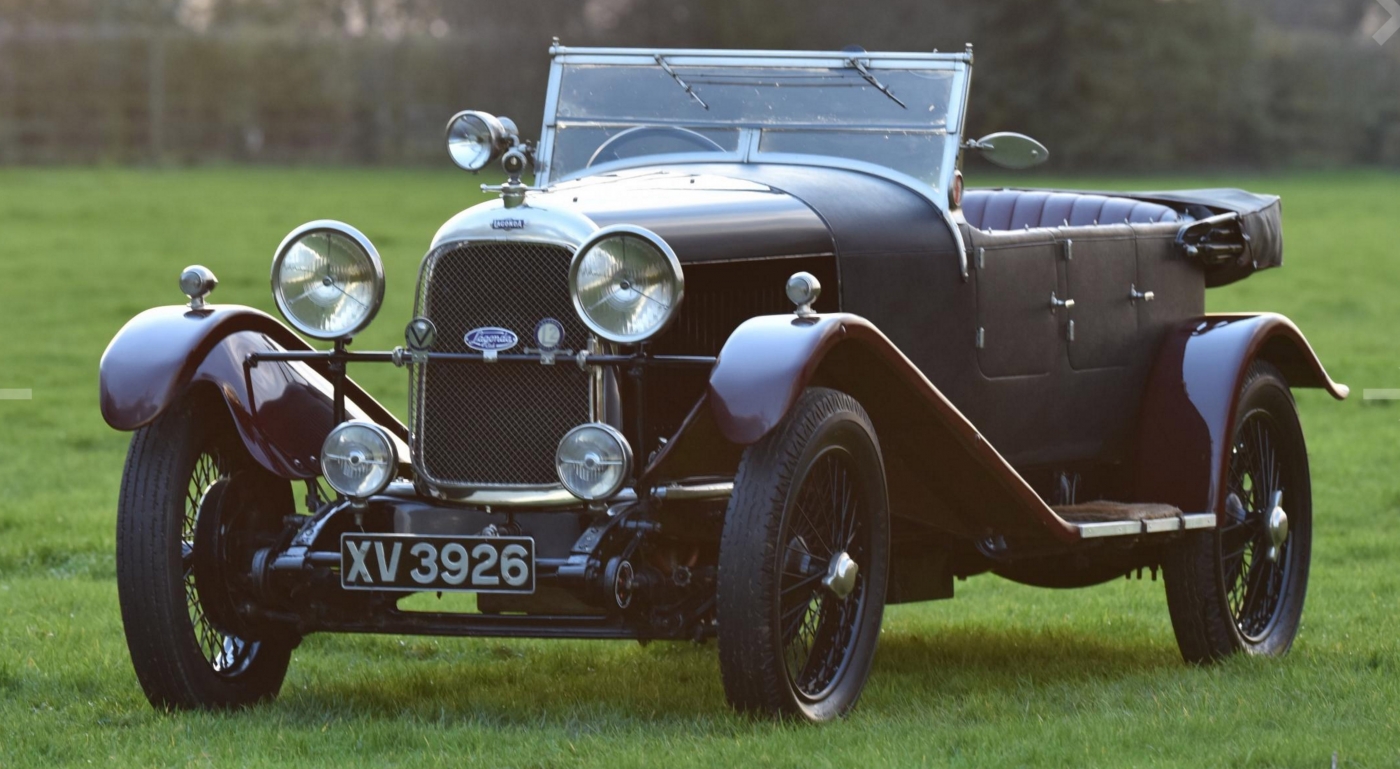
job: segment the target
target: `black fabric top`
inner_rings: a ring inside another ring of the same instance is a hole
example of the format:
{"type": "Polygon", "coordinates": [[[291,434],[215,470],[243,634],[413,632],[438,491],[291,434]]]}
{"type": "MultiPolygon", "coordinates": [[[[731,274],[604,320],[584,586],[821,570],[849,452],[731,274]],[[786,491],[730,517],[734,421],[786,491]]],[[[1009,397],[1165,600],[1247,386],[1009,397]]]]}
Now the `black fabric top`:
{"type": "Polygon", "coordinates": [[[1171,204],[1190,206],[1203,206],[1211,209],[1215,213],[1235,212],[1243,216],[1264,211],[1279,204],[1280,199],[1277,195],[1258,194],[1235,188],[1205,188],[1207,189],[1149,192],[1136,192],[1102,193],[1171,204]]]}
{"type": "MultiPolygon", "coordinates": [[[[1200,220],[1223,214],[1237,214],[1246,245],[1244,253],[1230,262],[1206,267],[1206,287],[1217,287],[1238,281],[1259,270],[1283,266],[1283,242],[1281,222],[1281,200],[1277,195],[1258,194],[1235,188],[1207,188],[1192,190],[1162,191],[1095,191],[1084,193],[1130,199],[1170,206],[1190,220],[1200,220]]],[[[1005,188],[1029,192],[1068,192],[1060,190],[1005,188]]]]}
{"type": "Polygon", "coordinates": [[[1238,281],[1259,270],[1283,266],[1283,240],[1281,222],[1281,200],[1278,196],[1257,194],[1231,187],[1171,192],[1125,193],[1135,197],[1186,206],[1189,213],[1198,218],[1203,218],[1196,209],[1207,208],[1213,215],[1233,213],[1238,215],[1240,228],[1244,235],[1246,247],[1243,254],[1229,263],[1211,266],[1206,269],[1206,287],[1217,287],[1238,281]]]}

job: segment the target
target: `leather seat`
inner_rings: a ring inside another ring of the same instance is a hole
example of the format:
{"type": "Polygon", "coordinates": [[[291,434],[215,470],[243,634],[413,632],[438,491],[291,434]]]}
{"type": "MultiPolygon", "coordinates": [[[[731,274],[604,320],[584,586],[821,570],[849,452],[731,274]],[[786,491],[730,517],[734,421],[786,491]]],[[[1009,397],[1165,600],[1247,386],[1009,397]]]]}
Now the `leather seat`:
{"type": "Polygon", "coordinates": [[[1014,190],[978,189],[964,192],[962,212],[969,225],[982,230],[1018,230],[1028,228],[1071,226],[1087,226],[1101,224],[1175,222],[1187,220],[1172,208],[1159,204],[1126,198],[1082,193],[1014,190]]]}

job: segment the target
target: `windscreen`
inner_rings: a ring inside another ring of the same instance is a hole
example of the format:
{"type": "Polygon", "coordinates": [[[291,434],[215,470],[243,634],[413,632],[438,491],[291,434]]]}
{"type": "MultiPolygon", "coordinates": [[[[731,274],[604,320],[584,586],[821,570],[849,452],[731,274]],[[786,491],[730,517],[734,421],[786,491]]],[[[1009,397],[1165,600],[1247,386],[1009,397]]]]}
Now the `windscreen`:
{"type": "Polygon", "coordinates": [[[685,65],[658,58],[633,64],[567,64],[561,68],[551,175],[558,179],[605,163],[678,154],[729,153],[760,161],[762,153],[788,153],[837,157],[880,165],[939,186],[956,73],[947,69],[890,69],[855,61],[835,67],[797,66],[685,65]]]}

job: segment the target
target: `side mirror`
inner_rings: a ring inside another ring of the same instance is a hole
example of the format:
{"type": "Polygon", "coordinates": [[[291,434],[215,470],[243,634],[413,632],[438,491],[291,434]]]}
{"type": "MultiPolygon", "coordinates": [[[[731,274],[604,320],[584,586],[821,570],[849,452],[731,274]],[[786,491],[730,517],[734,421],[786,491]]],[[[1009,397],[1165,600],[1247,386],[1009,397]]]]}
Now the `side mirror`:
{"type": "Polygon", "coordinates": [[[485,112],[473,111],[463,111],[453,116],[448,125],[446,140],[449,155],[454,163],[465,170],[479,171],[519,142],[518,130],[513,121],[507,118],[498,118],[485,112]]]}
{"type": "Polygon", "coordinates": [[[1042,144],[1029,136],[1012,132],[997,132],[967,143],[965,148],[978,150],[989,161],[1006,169],[1021,170],[1035,166],[1048,161],[1048,149],[1042,144]]]}

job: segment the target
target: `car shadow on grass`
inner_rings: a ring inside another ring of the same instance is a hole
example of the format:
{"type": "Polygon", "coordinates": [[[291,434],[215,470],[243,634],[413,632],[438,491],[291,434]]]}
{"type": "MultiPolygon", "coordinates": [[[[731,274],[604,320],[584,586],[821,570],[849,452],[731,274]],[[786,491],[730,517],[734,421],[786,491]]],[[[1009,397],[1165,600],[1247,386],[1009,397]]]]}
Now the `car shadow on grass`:
{"type": "Polygon", "coordinates": [[[1151,638],[1104,637],[1090,629],[1062,628],[1043,630],[971,626],[924,634],[911,632],[889,633],[882,637],[872,679],[880,688],[916,687],[927,690],[959,691],[972,688],[983,692],[1024,690],[1030,680],[1037,688],[1085,686],[1097,686],[1123,680],[1187,670],[1175,647],[1151,638]]]}
{"type": "MultiPolygon", "coordinates": [[[[627,721],[733,724],[733,717],[725,704],[715,644],[657,643],[646,647],[616,642],[441,641],[444,652],[424,654],[440,641],[383,641],[377,649],[400,647],[401,653],[368,665],[361,648],[336,642],[328,657],[296,663],[277,709],[280,717],[322,725],[329,714],[349,719],[402,719],[477,723],[504,727],[627,721]]],[[[886,632],[881,640],[871,684],[860,711],[896,715],[913,699],[935,699],[975,691],[990,696],[1023,696],[1028,684],[1041,691],[1087,689],[1185,668],[1174,648],[1150,639],[1105,638],[1087,629],[1034,630],[968,626],[930,632],[886,632]]]]}

